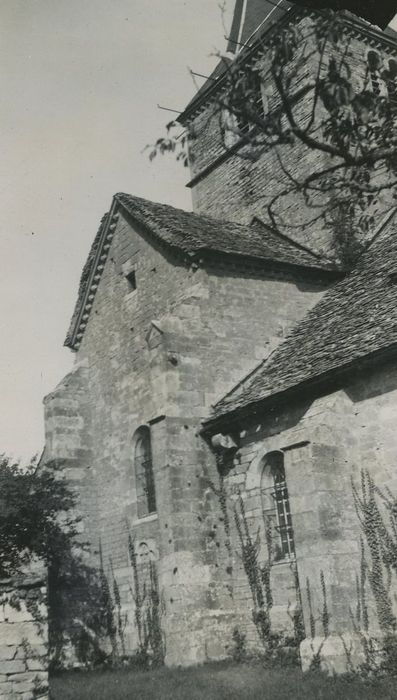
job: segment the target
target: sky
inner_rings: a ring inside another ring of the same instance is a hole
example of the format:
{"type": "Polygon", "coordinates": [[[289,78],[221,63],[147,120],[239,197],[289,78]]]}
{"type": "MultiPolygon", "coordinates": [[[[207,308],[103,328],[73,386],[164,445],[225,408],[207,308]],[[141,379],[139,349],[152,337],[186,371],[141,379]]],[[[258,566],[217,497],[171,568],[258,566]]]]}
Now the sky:
{"type": "MultiPolygon", "coordinates": [[[[181,111],[196,91],[187,67],[207,75],[216,64],[215,51],[226,48],[218,0],[102,0],[0,0],[0,78],[2,87],[0,145],[0,257],[2,268],[0,279],[0,451],[26,462],[33,454],[42,452],[44,440],[42,400],[72,367],[74,356],[63,344],[76,297],[80,274],[103,212],[107,211],[114,193],[122,191],[187,209],[191,208],[187,171],[170,157],[150,162],[145,147],[163,134],[164,126],[174,114],[157,109],[157,104],[181,111]]],[[[226,0],[226,24],[230,23],[234,0],[226,0]]]]}
{"type": "MultiPolygon", "coordinates": [[[[2,268],[0,279],[0,451],[25,460],[42,450],[44,439],[42,400],[72,367],[73,353],[62,346],[75,301],[80,274],[101,217],[109,208],[113,194],[121,191],[191,209],[187,171],[170,157],[150,161],[144,147],[163,134],[164,126],[175,114],[157,109],[158,104],[180,111],[196,91],[187,67],[207,75],[215,63],[214,51],[225,48],[221,15],[217,0],[200,0],[198,12],[195,0],[0,0],[0,36],[2,100],[0,106],[1,133],[0,186],[0,257],[2,268]]],[[[234,3],[229,0],[227,19],[234,3]]]]}

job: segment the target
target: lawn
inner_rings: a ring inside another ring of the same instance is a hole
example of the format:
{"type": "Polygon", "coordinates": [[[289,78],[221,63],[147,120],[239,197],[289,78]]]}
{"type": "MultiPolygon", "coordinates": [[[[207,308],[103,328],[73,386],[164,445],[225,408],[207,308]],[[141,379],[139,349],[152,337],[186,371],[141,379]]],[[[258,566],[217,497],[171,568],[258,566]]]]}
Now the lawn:
{"type": "Polygon", "coordinates": [[[266,669],[258,665],[240,665],[229,663],[223,663],[185,669],[158,669],[150,672],[136,671],[68,672],[51,679],[52,700],[244,700],[371,700],[380,697],[384,700],[394,700],[397,696],[397,679],[385,678],[365,683],[357,679],[349,681],[341,678],[328,678],[315,674],[304,675],[297,669],[266,669]]]}

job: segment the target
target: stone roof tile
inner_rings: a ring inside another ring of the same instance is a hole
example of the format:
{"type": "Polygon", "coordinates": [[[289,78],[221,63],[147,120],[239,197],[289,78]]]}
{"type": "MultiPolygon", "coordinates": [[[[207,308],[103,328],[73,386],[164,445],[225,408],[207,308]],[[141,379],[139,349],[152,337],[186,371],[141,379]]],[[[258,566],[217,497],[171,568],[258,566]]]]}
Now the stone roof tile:
{"type": "Polygon", "coordinates": [[[384,223],[377,237],[362,255],[355,269],[341,281],[337,282],[292,330],[288,337],[266,360],[216,404],[208,423],[223,416],[229,416],[257,403],[325,375],[354,361],[397,344],[397,218],[394,211],[384,223]]]}
{"type": "Polygon", "coordinates": [[[258,224],[250,226],[181,210],[168,205],[150,201],[126,194],[117,194],[116,199],[129,214],[163,242],[188,254],[193,254],[203,251],[210,251],[283,263],[291,265],[330,270],[335,270],[335,263],[314,253],[284,236],[280,236],[264,225],[258,224]]]}
{"type": "Polygon", "coordinates": [[[92,246],[81,276],[77,301],[65,342],[66,346],[77,348],[87,322],[106,257],[105,250],[109,249],[118,209],[124,210],[136,223],[163,244],[192,258],[197,254],[208,255],[220,254],[258,261],[268,265],[286,266],[297,269],[336,273],[338,269],[336,263],[310,251],[284,236],[280,236],[259,221],[251,226],[215,219],[211,217],[197,214],[123,193],[115,194],[111,209],[112,215],[104,215],[92,246]]]}

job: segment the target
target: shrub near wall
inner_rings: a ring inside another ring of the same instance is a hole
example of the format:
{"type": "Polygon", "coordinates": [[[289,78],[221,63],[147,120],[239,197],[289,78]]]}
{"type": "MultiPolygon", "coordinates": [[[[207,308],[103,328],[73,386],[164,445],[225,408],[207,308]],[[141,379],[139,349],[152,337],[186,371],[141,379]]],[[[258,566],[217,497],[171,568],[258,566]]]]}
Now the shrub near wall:
{"type": "Polygon", "coordinates": [[[48,700],[48,656],[47,635],[46,582],[43,575],[35,574],[28,574],[0,580],[0,700],[48,700]]]}

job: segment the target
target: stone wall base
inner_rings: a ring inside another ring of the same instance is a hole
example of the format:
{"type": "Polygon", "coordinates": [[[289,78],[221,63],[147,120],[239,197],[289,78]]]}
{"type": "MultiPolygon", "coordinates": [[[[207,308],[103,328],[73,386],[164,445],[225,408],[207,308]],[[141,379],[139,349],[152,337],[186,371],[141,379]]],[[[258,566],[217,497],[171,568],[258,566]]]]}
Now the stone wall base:
{"type": "MultiPolygon", "coordinates": [[[[331,635],[326,638],[318,636],[312,639],[305,639],[300,646],[300,653],[302,670],[305,672],[311,669],[313,665],[318,666],[321,670],[330,674],[341,674],[353,671],[366,662],[366,658],[364,646],[365,639],[364,634],[361,638],[358,634],[351,634],[345,633],[340,635],[331,635]]],[[[382,650],[382,646],[381,641],[372,638],[371,641],[374,651],[373,659],[374,663],[381,660],[382,650]]]]}
{"type": "Polygon", "coordinates": [[[39,573],[28,573],[4,580],[0,580],[0,698],[12,700],[48,700],[48,646],[45,571],[39,573]]]}
{"type": "Polygon", "coordinates": [[[168,621],[169,629],[173,631],[167,637],[165,663],[169,667],[182,666],[190,666],[207,662],[225,660],[230,654],[232,639],[232,630],[236,618],[234,612],[226,612],[222,610],[212,610],[204,615],[200,612],[192,613],[182,618],[179,614],[177,619],[168,621]]]}

